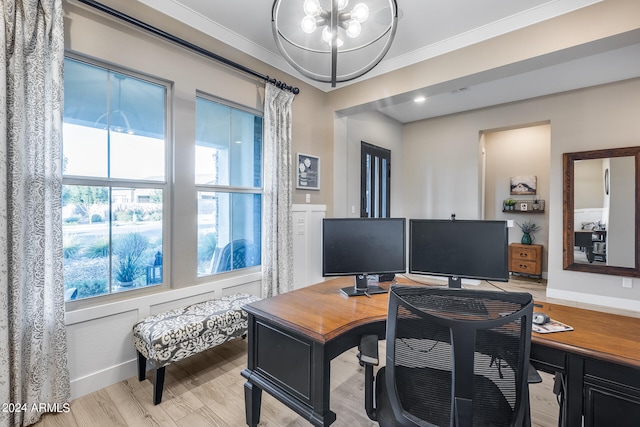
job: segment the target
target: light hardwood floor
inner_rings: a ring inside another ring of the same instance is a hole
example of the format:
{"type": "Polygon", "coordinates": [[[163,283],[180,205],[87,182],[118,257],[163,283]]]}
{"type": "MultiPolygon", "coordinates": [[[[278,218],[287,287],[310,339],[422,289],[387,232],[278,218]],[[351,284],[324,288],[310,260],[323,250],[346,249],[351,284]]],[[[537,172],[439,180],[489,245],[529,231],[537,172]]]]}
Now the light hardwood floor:
{"type": "MultiPolygon", "coordinates": [[[[154,407],[152,401],[152,377],[142,382],[133,377],[75,400],[71,404],[69,413],[47,414],[35,425],[39,427],[60,426],[68,427],[161,426],[181,426],[188,427],[211,426],[224,426],[235,427],[245,425],[243,377],[239,374],[246,366],[246,340],[235,340],[166,367],[165,389],[162,403],[154,407]]],[[[336,427],[376,426],[367,417],[364,410],[363,397],[364,372],[357,362],[355,348],[334,359],[331,365],[331,408],[337,415],[336,427]]],[[[532,425],[539,427],[557,426],[558,405],[552,392],[553,376],[542,373],[543,383],[531,385],[532,425]]],[[[311,424],[277,401],[267,393],[263,393],[263,398],[260,427],[303,427],[311,424]]],[[[506,290],[531,292],[537,301],[548,301],[545,295],[546,283],[535,280],[515,277],[508,283],[482,283],[476,288],[495,289],[494,285],[506,290]]],[[[619,312],[623,314],[640,317],[640,312],[619,312]]]]}

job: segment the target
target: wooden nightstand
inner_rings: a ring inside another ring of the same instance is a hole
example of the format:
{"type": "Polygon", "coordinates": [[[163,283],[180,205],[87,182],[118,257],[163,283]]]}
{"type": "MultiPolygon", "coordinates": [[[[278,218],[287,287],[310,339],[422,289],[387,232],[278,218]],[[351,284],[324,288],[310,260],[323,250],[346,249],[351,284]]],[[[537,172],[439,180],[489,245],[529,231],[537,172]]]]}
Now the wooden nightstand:
{"type": "Polygon", "coordinates": [[[529,245],[515,243],[509,244],[509,271],[512,273],[529,275],[541,278],[542,276],[542,245],[533,244],[529,245]]]}

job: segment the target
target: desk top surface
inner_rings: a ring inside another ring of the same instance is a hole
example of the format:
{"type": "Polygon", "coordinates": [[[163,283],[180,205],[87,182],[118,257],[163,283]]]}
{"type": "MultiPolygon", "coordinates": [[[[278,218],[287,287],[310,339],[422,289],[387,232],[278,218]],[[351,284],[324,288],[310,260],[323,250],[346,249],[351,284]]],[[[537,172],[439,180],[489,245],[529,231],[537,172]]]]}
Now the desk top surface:
{"type": "MultiPolygon", "coordinates": [[[[330,280],[256,302],[246,306],[246,310],[255,316],[265,318],[302,333],[307,337],[323,344],[359,326],[386,320],[388,301],[388,294],[379,294],[370,296],[348,297],[340,293],[340,288],[353,285],[353,278],[349,277],[330,280]]],[[[640,369],[640,318],[624,316],[550,303],[541,303],[543,307],[536,307],[535,311],[546,313],[553,319],[574,327],[573,331],[544,334],[532,333],[532,343],[555,348],[589,357],[634,367],[640,369]]]]}

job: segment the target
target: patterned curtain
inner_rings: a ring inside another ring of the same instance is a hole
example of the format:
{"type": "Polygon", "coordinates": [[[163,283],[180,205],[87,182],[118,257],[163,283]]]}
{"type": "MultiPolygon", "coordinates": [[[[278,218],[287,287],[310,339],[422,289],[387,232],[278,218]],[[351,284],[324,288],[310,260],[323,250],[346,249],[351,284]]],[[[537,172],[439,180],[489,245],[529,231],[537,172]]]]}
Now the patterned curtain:
{"type": "Polygon", "coordinates": [[[70,398],[70,385],[67,361],[67,346],[64,319],[64,298],[61,205],[61,156],[64,41],[62,0],[1,0],[0,5],[0,160],[0,403],[11,405],[0,412],[0,426],[29,425],[35,423],[45,411],[68,410],[67,402],[70,398]]]}
{"type": "Polygon", "coordinates": [[[264,221],[264,226],[262,252],[263,286],[262,297],[269,297],[293,290],[293,264],[292,207],[291,136],[292,119],[291,106],[294,95],[271,84],[266,84],[265,92],[264,133],[264,221]]]}

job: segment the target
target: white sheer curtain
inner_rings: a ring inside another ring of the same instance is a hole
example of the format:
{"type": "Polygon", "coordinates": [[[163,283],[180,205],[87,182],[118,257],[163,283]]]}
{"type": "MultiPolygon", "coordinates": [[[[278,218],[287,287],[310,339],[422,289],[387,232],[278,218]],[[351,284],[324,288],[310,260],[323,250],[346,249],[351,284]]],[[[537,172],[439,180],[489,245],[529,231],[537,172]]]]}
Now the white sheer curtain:
{"type": "Polygon", "coordinates": [[[1,0],[0,5],[0,182],[0,403],[15,405],[0,412],[0,426],[31,425],[45,412],[65,409],[70,396],[66,334],[64,322],[64,299],[61,209],[61,143],[64,41],[62,0],[1,0]]]}
{"type": "Polygon", "coordinates": [[[293,290],[293,269],[292,202],[291,137],[292,118],[291,107],[294,95],[271,84],[266,84],[265,91],[264,132],[264,182],[263,203],[264,225],[262,251],[263,287],[262,297],[269,297],[293,290]]]}

